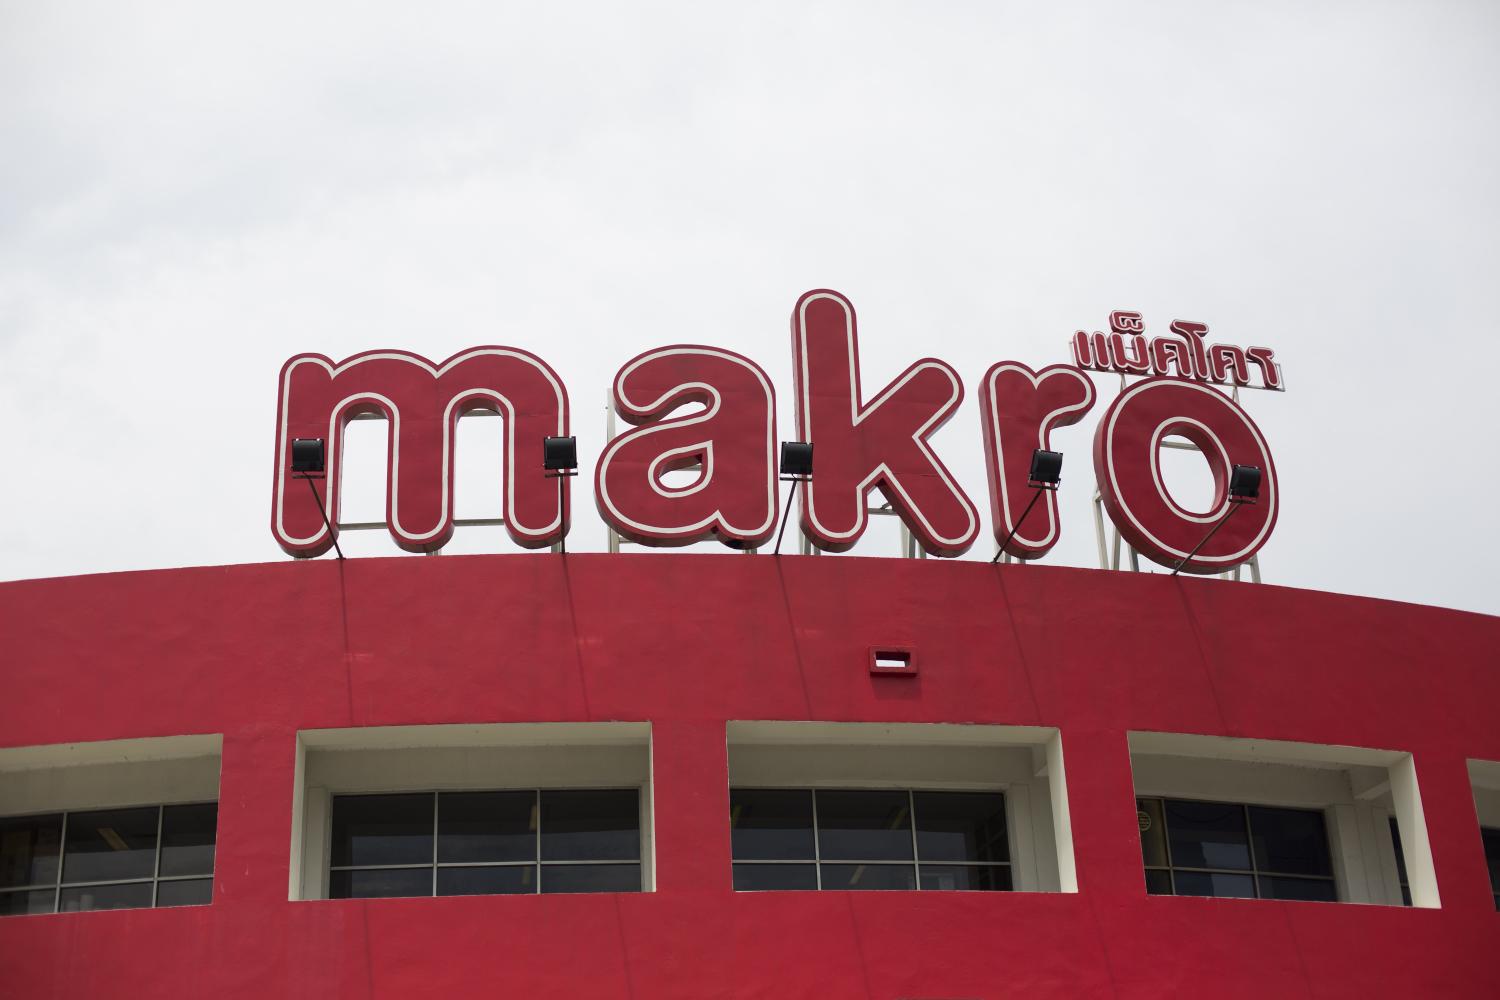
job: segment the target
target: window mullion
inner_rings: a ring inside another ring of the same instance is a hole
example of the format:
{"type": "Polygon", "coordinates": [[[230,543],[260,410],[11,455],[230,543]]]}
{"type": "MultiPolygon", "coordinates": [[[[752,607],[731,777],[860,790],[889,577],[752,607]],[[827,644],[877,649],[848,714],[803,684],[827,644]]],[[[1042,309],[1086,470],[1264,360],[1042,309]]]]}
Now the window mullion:
{"type": "Polygon", "coordinates": [[[914,800],[914,792],[908,788],[908,811],[911,830],[911,837],[913,853],[913,861],[915,877],[915,887],[916,891],[921,891],[920,876],[920,859],[918,853],[914,800]]]}
{"type": "Polygon", "coordinates": [[[1260,877],[1254,844],[1248,803],[1241,804],[1247,841],[1247,847],[1252,875],[1252,882],[1257,900],[1263,897],[1261,889],[1260,877]]]}
{"type": "Polygon", "coordinates": [[[54,892],[54,913],[60,912],[60,893],[62,882],[64,866],[66,859],[66,843],[68,823],[68,812],[64,811],[61,827],[57,871],[54,892]]]}
{"type": "Polygon", "coordinates": [[[431,880],[433,897],[437,895],[438,846],[439,830],[439,792],[433,791],[433,838],[431,880]]]}
{"type": "Polygon", "coordinates": [[[541,894],[542,867],[541,850],[541,821],[540,800],[541,788],[533,789],[534,793],[533,809],[536,820],[536,834],[534,839],[535,847],[534,861],[535,885],[534,894],[541,894]]]}
{"type": "Polygon", "coordinates": [[[162,831],[166,825],[166,805],[156,805],[156,864],[151,870],[151,906],[156,906],[156,895],[162,884],[162,831]]]}
{"type": "Polygon", "coordinates": [[[1166,798],[1161,798],[1156,800],[1160,804],[1162,821],[1163,847],[1166,858],[1167,870],[1169,878],[1169,887],[1173,896],[1177,895],[1175,883],[1175,869],[1171,852],[1170,829],[1167,819],[1168,810],[1166,798]]]}
{"type": "Polygon", "coordinates": [[[821,877],[821,852],[820,835],[818,819],[818,797],[816,789],[810,789],[810,794],[812,798],[812,812],[814,839],[814,855],[816,886],[818,890],[822,890],[821,877]]]}

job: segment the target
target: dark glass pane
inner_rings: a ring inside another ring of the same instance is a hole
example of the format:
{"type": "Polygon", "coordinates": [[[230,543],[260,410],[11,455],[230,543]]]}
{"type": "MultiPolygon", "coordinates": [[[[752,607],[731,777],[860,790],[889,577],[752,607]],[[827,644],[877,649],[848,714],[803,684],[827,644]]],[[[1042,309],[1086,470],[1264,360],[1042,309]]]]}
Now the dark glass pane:
{"type": "Polygon", "coordinates": [[[541,892],[548,893],[637,892],[642,890],[640,865],[636,864],[621,865],[547,865],[542,867],[541,878],[541,892]]]}
{"type": "Polygon", "coordinates": [[[1332,902],[1337,901],[1336,885],[1332,880],[1303,878],[1287,878],[1261,875],[1259,879],[1261,897],[1269,899],[1322,901],[1332,902]]]}
{"type": "Polygon", "coordinates": [[[1166,832],[1161,799],[1137,799],[1137,821],[1142,846],[1143,864],[1149,867],[1165,867],[1169,864],[1166,849],[1166,832]]]}
{"type": "Polygon", "coordinates": [[[818,887],[815,866],[811,864],[733,864],[734,890],[739,891],[814,890],[818,887]]]}
{"type": "Polygon", "coordinates": [[[1256,868],[1262,872],[1269,872],[1328,876],[1333,873],[1324,818],[1320,811],[1252,806],[1248,810],[1256,868]]]}
{"type": "Polygon", "coordinates": [[[908,794],[902,791],[872,791],[817,791],[816,802],[820,855],[822,859],[880,860],[912,860],[913,850],[908,794]]]}
{"type": "MultiPolygon", "coordinates": [[[[152,877],[155,868],[158,819],[158,807],[68,813],[67,820],[63,883],[102,881],[152,877]]],[[[90,908],[105,909],[113,906],[98,905],[90,908]]],[[[129,902],[121,905],[143,905],[129,902]]]]}
{"type": "Polygon", "coordinates": [[[920,869],[920,889],[928,890],[1010,891],[1012,886],[1009,866],[978,866],[932,865],[924,863],[920,869]]]}
{"type": "Polygon", "coordinates": [[[915,792],[913,796],[917,829],[918,858],[922,861],[1009,861],[1004,794],[998,793],[915,792]]]}
{"type": "Polygon", "coordinates": [[[535,861],[537,853],[536,793],[529,791],[475,793],[443,793],[439,795],[438,856],[439,862],[472,862],[535,861]]]}
{"type": "MultiPolygon", "coordinates": [[[[1392,816],[1389,820],[1389,828],[1394,850],[1399,882],[1403,888],[1404,898],[1406,894],[1405,890],[1409,882],[1397,820],[1392,816]]],[[[1405,905],[1410,905],[1409,900],[1405,905]]]]}
{"type": "Polygon", "coordinates": [[[211,875],[213,871],[217,812],[217,803],[193,805],[169,806],[164,808],[162,820],[162,844],[159,873],[163,876],[186,875],[211,875]]]}
{"type": "MultiPolygon", "coordinates": [[[[1164,804],[1172,862],[1175,867],[1250,869],[1250,855],[1243,807],[1237,804],[1228,804],[1167,800],[1164,804]]],[[[1190,894],[1183,892],[1179,883],[1178,894],[1190,894]]]]}
{"type": "Polygon", "coordinates": [[[0,893],[0,916],[46,913],[54,912],[55,890],[42,890],[20,891],[0,893]]]}
{"type": "Polygon", "coordinates": [[[1145,877],[1147,894],[1166,895],[1173,894],[1170,872],[1160,870],[1145,870],[1145,877]]]}
{"type": "Polygon", "coordinates": [[[9,887],[35,885],[49,885],[56,882],[62,822],[61,813],[51,815],[0,819],[0,887],[9,887]]]}
{"type": "Polygon", "coordinates": [[[329,899],[432,896],[433,869],[429,868],[407,869],[342,870],[329,872],[329,899]]]}
{"type": "Polygon", "coordinates": [[[1403,906],[1413,906],[1412,899],[1409,887],[1403,884],[1400,888],[1401,897],[1403,906]]]}
{"type": "Polygon", "coordinates": [[[1255,893],[1253,876],[1228,873],[1189,872],[1178,870],[1174,872],[1176,894],[1187,896],[1205,896],[1239,898],[1255,898],[1255,893]]]}
{"type": "Polygon", "coordinates": [[[1488,866],[1489,874],[1492,888],[1495,892],[1500,893],[1500,829],[1493,829],[1481,828],[1483,847],[1488,866]]]}
{"type": "Polygon", "coordinates": [[[737,789],[730,792],[730,809],[733,858],[737,860],[756,859],[810,860],[815,857],[811,790],[773,790],[737,789]]]}
{"type": "Polygon", "coordinates": [[[640,859],[639,794],[637,789],[612,790],[541,791],[541,825],[542,859],[547,860],[636,860],[640,859]]]}
{"type": "Polygon", "coordinates": [[[59,912],[66,912],[136,908],[150,908],[153,904],[153,884],[149,882],[63,888],[60,895],[59,912]]]}
{"type": "Polygon", "coordinates": [[[213,880],[209,878],[158,882],[156,907],[207,905],[211,902],[213,880]]]}
{"type": "Polygon", "coordinates": [[[431,793],[382,795],[335,796],[332,803],[331,866],[360,865],[428,864],[433,861],[434,803],[431,793]]]}
{"type": "Polygon", "coordinates": [[[444,868],[438,869],[437,882],[437,895],[524,894],[537,892],[536,866],[528,864],[511,866],[444,868]]]}
{"type": "Polygon", "coordinates": [[[882,865],[860,864],[823,864],[821,868],[822,888],[826,890],[912,890],[916,888],[915,867],[909,864],[890,864],[882,865]]]}

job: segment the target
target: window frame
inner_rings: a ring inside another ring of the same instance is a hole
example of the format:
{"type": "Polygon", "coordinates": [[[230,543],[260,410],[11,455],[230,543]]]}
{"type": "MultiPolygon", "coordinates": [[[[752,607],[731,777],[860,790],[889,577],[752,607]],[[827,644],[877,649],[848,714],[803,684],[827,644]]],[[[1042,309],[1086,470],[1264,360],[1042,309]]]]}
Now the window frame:
{"type": "Polygon", "coordinates": [[[56,878],[49,884],[41,883],[0,888],[0,895],[7,895],[52,890],[52,909],[39,913],[20,913],[0,916],[36,916],[78,912],[98,912],[108,909],[139,909],[176,908],[176,906],[162,907],[160,903],[160,887],[163,882],[209,881],[209,900],[204,903],[176,904],[180,906],[206,906],[212,904],[218,857],[218,800],[210,800],[161,802],[141,804],[53,810],[0,817],[6,821],[19,821],[60,815],[56,878]],[[69,820],[71,816],[96,812],[118,812],[155,809],[156,813],[152,874],[148,877],[119,879],[64,881],[69,820]],[[161,875],[162,840],[165,808],[208,806],[215,807],[214,836],[214,865],[207,874],[161,875]],[[149,884],[151,888],[151,902],[149,906],[114,907],[83,910],[60,910],[61,892],[66,889],[81,889],[99,887],[149,884]]]}
{"type": "Polygon", "coordinates": [[[1338,880],[1334,836],[1331,819],[1326,808],[1275,805],[1256,802],[1188,798],[1176,796],[1137,794],[1136,799],[1138,812],[1143,811],[1139,805],[1146,800],[1159,803],[1162,820],[1162,843],[1167,865],[1148,865],[1143,861],[1143,872],[1166,872],[1171,893],[1147,893],[1158,896],[1195,896],[1199,898],[1264,900],[1282,902],[1348,902],[1338,880]],[[1242,817],[1249,868],[1237,869],[1173,865],[1170,826],[1167,816],[1167,805],[1172,802],[1239,808],[1242,817]],[[1258,867],[1254,842],[1255,834],[1250,812],[1252,808],[1269,809],[1317,814],[1322,820],[1325,852],[1330,874],[1325,876],[1263,870],[1258,867]],[[1248,876],[1255,891],[1255,896],[1208,896],[1178,893],[1175,875],[1179,871],[1198,874],[1248,876]],[[1261,876],[1330,884],[1335,895],[1333,900],[1287,900],[1261,894],[1261,876]]]}
{"type": "Polygon", "coordinates": [[[1015,820],[1011,806],[1011,797],[1004,788],[951,788],[908,785],[904,787],[809,784],[797,786],[740,785],[729,788],[731,803],[735,792],[807,792],[810,796],[813,845],[813,857],[796,859],[735,858],[731,847],[731,885],[734,867],[741,865],[812,865],[815,877],[814,889],[808,890],[754,889],[734,889],[735,892],[822,891],[919,891],[1016,892],[1017,874],[1015,820]],[[962,861],[945,860],[928,862],[931,867],[966,867],[1004,868],[1011,888],[1002,890],[952,890],[922,889],[922,861],[920,853],[915,797],[917,793],[930,794],[971,794],[994,795],[1000,798],[1006,827],[1007,861],[962,861]],[[823,859],[818,804],[819,792],[894,792],[906,794],[912,846],[912,858],[908,860],[823,859]],[[824,864],[900,868],[912,869],[914,881],[911,890],[855,890],[823,887],[823,869],[824,864]]]}
{"type": "Polygon", "coordinates": [[[635,865],[639,878],[639,887],[634,890],[601,890],[601,893],[647,893],[647,864],[648,836],[643,811],[646,807],[647,789],[634,785],[589,786],[573,787],[541,786],[519,787],[453,787],[388,790],[365,792],[329,792],[326,810],[322,878],[324,899],[402,899],[445,898],[438,893],[438,873],[444,869],[501,868],[534,868],[537,874],[535,891],[527,893],[486,893],[473,895],[542,895],[542,877],[545,867],[608,866],[635,865]],[[379,797],[385,795],[426,795],[432,797],[432,861],[428,863],[381,865],[332,865],[333,846],[332,827],[336,801],[341,798],[379,797]],[[522,792],[531,794],[538,818],[532,860],[489,862],[443,862],[438,860],[440,844],[440,796],[446,794],[481,794],[522,792]],[[637,838],[637,852],[634,859],[548,860],[542,858],[541,794],[545,792],[610,792],[630,791],[636,794],[635,827],[637,838]],[[426,896],[361,896],[333,897],[330,890],[330,876],[335,871],[429,870],[431,893],[426,896]]]}

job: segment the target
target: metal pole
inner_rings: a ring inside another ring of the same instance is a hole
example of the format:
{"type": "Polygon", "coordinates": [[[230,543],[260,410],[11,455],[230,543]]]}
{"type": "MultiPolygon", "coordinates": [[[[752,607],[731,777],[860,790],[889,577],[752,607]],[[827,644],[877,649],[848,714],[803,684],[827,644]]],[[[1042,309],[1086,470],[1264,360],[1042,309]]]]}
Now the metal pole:
{"type": "Polygon", "coordinates": [[[329,520],[323,505],[321,498],[317,492],[310,476],[302,476],[308,484],[321,515],[329,532],[339,560],[344,560],[344,556],[338,543],[337,534],[329,520]]]}
{"type": "Polygon", "coordinates": [[[796,494],[800,479],[794,479],[793,484],[788,497],[787,506],[783,513],[781,525],[778,531],[776,544],[773,554],[779,556],[779,550],[786,525],[796,494]]]}
{"type": "Polygon", "coordinates": [[[1227,521],[1239,507],[1239,503],[1231,503],[1230,508],[1226,513],[1174,569],[1170,575],[1175,577],[1183,567],[1214,535],[1227,521]]]}
{"type": "Polygon", "coordinates": [[[1034,491],[1033,497],[1001,545],[999,550],[991,561],[991,565],[998,562],[1005,550],[1005,546],[1014,538],[1021,525],[1043,492],[1046,487],[1033,487],[1034,491]]]}

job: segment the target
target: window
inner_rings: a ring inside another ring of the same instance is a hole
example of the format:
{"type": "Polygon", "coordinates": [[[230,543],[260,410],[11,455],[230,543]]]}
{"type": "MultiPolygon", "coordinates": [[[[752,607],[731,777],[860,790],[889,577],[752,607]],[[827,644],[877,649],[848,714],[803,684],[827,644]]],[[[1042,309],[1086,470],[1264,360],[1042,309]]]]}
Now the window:
{"type": "Polygon", "coordinates": [[[726,726],[733,885],[739,890],[804,889],[874,889],[1077,892],[1060,735],[1051,728],[929,723],[875,723],[759,720],[729,722],[726,726]]]}
{"type": "Polygon", "coordinates": [[[8,915],[209,904],[212,894],[217,805],[209,803],[75,811],[34,816],[0,818],[0,915],[8,915]]]}
{"type": "Polygon", "coordinates": [[[1389,905],[1440,906],[1413,758],[1406,752],[1247,738],[1149,732],[1128,733],[1147,891],[1154,894],[1306,900],[1389,905]],[[1390,820],[1395,819],[1402,836],[1392,839],[1390,820]]]}
{"type": "Polygon", "coordinates": [[[598,723],[506,723],[377,727],[300,731],[293,803],[289,898],[297,900],[362,897],[476,894],[651,891],[655,888],[649,723],[615,721],[598,723]]]}
{"type": "Polygon", "coordinates": [[[631,789],[464,791],[334,796],[332,800],[328,897],[355,898],[457,895],[607,892],[638,892],[642,886],[639,790],[631,789]]]}
{"type": "Polygon", "coordinates": [[[1500,911],[1500,762],[1493,761],[1469,760],[1467,764],[1478,818],[1491,889],[1496,908],[1500,911]]]}
{"type": "Polygon", "coordinates": [[[1321,811],[1174,799],[1138,798],[1138,818],[1148,891],[1153,894],[1328,901],[1338,900],[1324,817],[1321,811]]]}
{"type": "Polygon", "coordinates": [[[1490,882],[1496,908],[1500,911],[1500,829],[1494,828],[1481,828],[1485,855],[1488,866],[1490,882]]]}
{"type": "Polygon", "coordinates": [[[997,792],[959,792],[871,789],[733,789],[730,796],[734,886],[737,891],[837,889],[852,890],[898,889],[1003,891],[1012,889],[1004,794],[997,792]]]}

